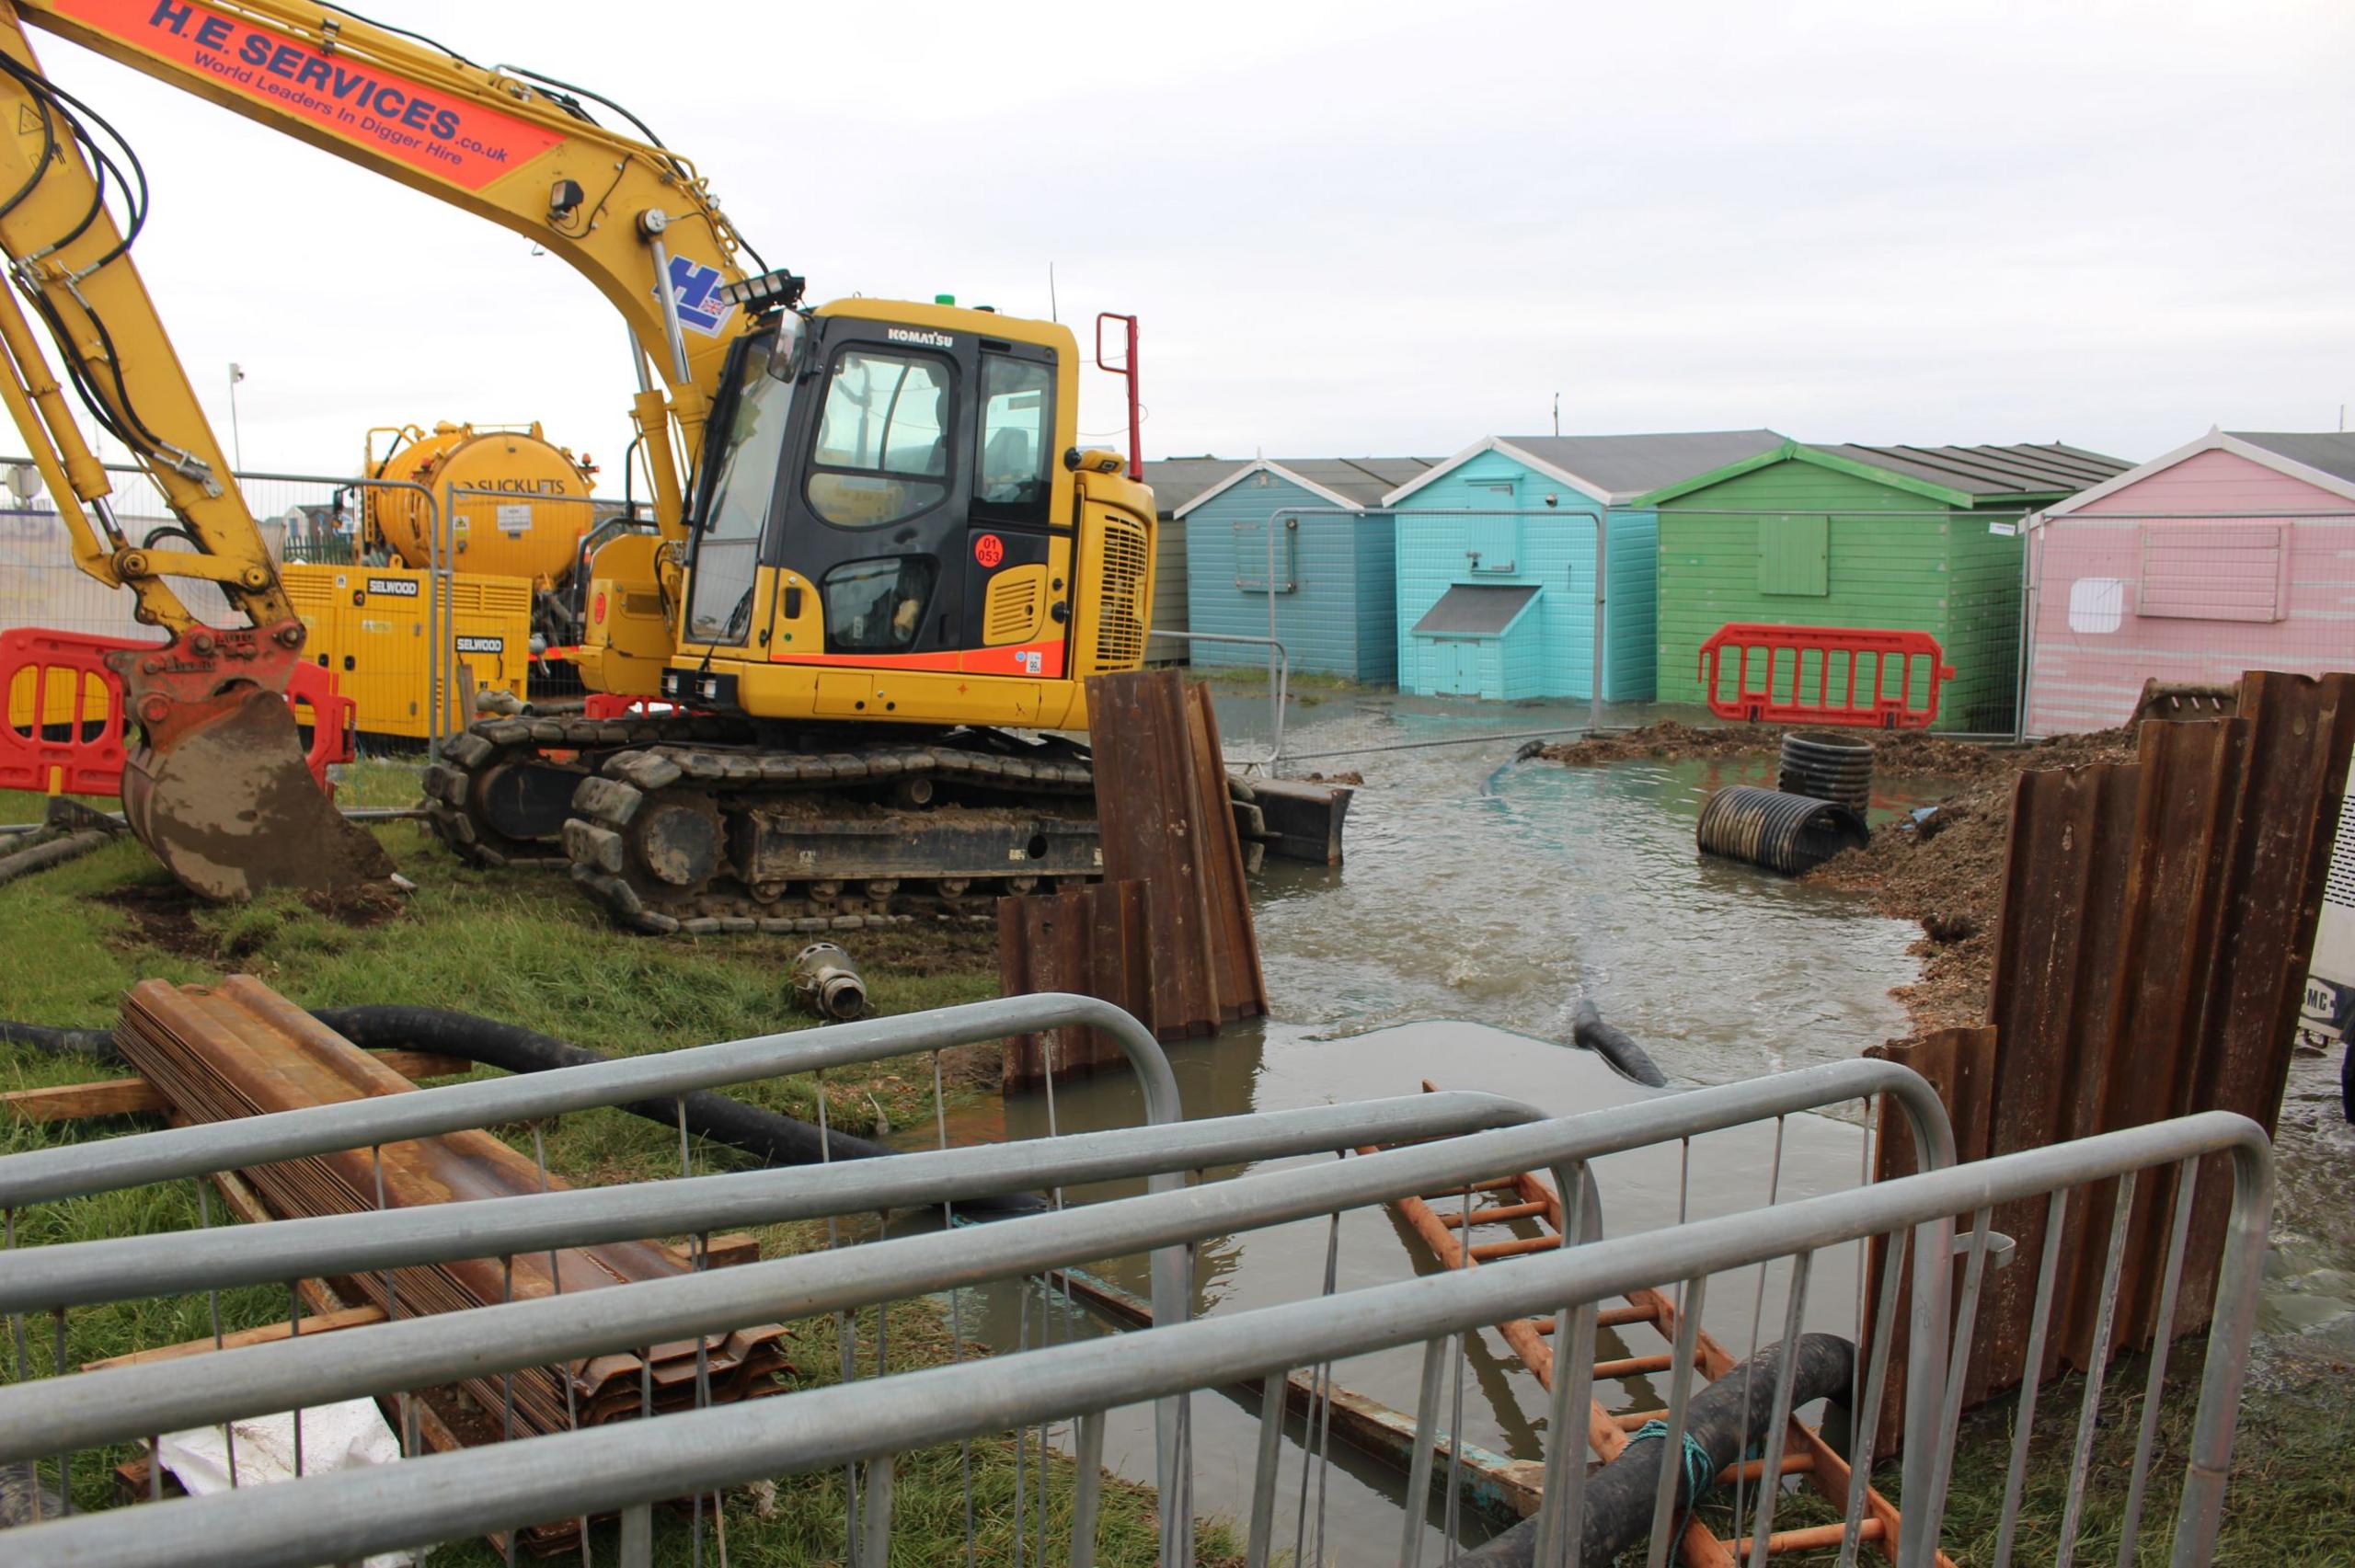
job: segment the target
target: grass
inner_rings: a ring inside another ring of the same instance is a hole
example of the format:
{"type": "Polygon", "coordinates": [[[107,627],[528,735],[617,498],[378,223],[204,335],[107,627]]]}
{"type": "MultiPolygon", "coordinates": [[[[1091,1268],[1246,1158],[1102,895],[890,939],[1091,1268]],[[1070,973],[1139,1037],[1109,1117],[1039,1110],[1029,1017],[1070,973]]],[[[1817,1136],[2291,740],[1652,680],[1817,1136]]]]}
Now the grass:
{"type": "MultiPolygon", "coordinates": [[[[458,863],[413,821],[373,828],[418,889],[396,913],[373,924],[350,925],[288,897],[230,909],[194,905],[131,840],[0,888],[0,948],[18,956],[0,969],[0,1018],[94,1027],[112,1023],[123,990],[143,978],[201,985],[232,970],[251,973],[306,1007],[371,1002],[446,1007],[487,1014],[619,1056],[810,1025],[790,993],[791,936],[652,939],[617,932],[559,876],[477,870],[458,863]]],[[[850,941],[879,1012],[898,1013],[995,995],[994,942],[986,931],[865,932],[850,941]]],[[[726,1517],[730,1561],[759,1565],[838,1561],[843,1516],[839,1473],[791,1479],[729,1494],[726,1517]]],[[[614,1109],[569,1115],[544,1129],[549,1168],[576,1185],[603,1185],[677,1173],[676,1134],[614,1109]]],[[[16,1217],[19,1245],[192,1229],[203,1221],[194,1183],[50,1204],[16,1217]]],[[[909,1456],[897,1484],[894,1563],[963,1562],[963,1484],[957,1449],[909,1456]]],[[[213,1321],[204,1298],[106,1303],[67,1314],[64,1365],[210,1335],[213,1321]]],[[[924,1124],[933,1116],[932,1061],[916,1057],[831,1073],[822,1088],[833,1125],[867,1135],[924,1124]]],[[[976,1441],[972,1462],[981,1561],[1010,1557],[1016,1464],[1010,1442],[976,1441]]],[[[1147,1489],[1108,1483],[1104,1494],[1101,1561],[1141,1564],[1154,1558],[1153,1499],[1147,1489]]],[[[889,1365],[899,1370],[948,1359],[948,1334],[936,1305],[920,1300],[890,1308],[889,1365]]],[[[119,1076],[119,1069],[0,1046],[0,1090],[119,1076]]],[[[400,806],[416,799],[416,766],[376,761],[350,768],[340,795],[347,804],[400,806]]],[[[153,1124],[134,1117],[39,1126],[0,1120],[0,1148],[17,1150],[120,1135],[153,1124]]],[[[832,1322],[789,1324],[795,1387],[831,1382],[837,1364],[832,1322]]],[[[288,1291],[272,1286],[224,1293],[218,1307],[225,1332],[284,1319],[288,1291]]],[[[744,1085],[730,1093],[790,1115],[814,1119],[820,1086],[803,1075],[744,1085]]],[[[110,1467],[124,1451],[80,1459],[73,1479],[77,1506],[106,1506],[114,1500],[110,1467]]],[[[822,1226],[784,1226],[762,1232],[764,1255],[786,1255],[826,1244],[822,1226]]],[[[686,1523],[658,1514],[658,1560],[687,1562],[693,1553],[686,1523]]],[[[1050,1461],[1050,1509],[1067,1522],[1074,1471],[1059,1455],[1050,1461]]],[[[435,1563],[487,1564],[499,1559],[481,1543],[454,1543],[435,1552],[435,1563]]],[[[47,1325],[34,1323],[29,1346],[31,1375],[46,1375],[53,1350],[47,1325]]],[[[38,797],[0,795],[0,820],[33,820],[43,808],[38,797]]],[[[697,1172],[736,1164],[730,1150],[697,1148],[697,1172]]],[[[12,1347],[0,1345],[0,1377],[23,1376],[12,1347]]],[[[862,1324],[864,1367],[873,1368],[873,1313],[862,1324]]],[[[1026,1478],[1035,1530],[1038,1479],[1035,1453],[1026,1478]]],[[[1228,1551],[1223,1532],[1203,1531],[1209,1557],[1228,1551]]],[[[520,1149],[532,1147],[527,1129],[504,1129],[520,1149]]],[[[978,1093],[951,1078],[952,1103],[978,1093]]]]}

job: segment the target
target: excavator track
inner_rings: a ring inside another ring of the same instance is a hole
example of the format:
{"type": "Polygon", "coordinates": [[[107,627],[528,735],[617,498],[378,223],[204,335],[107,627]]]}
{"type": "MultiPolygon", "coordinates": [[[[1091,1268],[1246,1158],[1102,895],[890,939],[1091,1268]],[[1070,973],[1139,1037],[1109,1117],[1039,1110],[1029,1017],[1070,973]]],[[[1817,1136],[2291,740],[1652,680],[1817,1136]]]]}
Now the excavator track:
{"type": "Polygon", "coordinates": [[[426,781],[431,818],[446,843],[477,864],[560,864],[624,926],[656,933],[819,933],[932,920],[990,920],[995,898],[1091,879],[1101,873],[1088,760],[1077,745],[973,729],[893,738],[708,715],[662,715],[627,719],[545,718],[485,720],[454,741],[426,781]]]}

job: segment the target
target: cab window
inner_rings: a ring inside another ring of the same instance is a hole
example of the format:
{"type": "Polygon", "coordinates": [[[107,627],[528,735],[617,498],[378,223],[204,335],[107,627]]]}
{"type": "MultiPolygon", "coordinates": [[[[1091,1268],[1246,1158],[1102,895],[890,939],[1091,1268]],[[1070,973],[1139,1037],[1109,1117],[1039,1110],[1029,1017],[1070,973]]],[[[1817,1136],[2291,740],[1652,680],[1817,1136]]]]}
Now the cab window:
{"type": "Polygon", "coordinates": [[[990,353],[982,361],[979,439],[976,454],[975,512],[997,521],[1047,522],[1051,486],[1054,377],[1053,366],[990,353]]]}
{"type": "Polygon", "coordinates": [[[906,651],[914,644],[938,564],[928,556],[902,556],[850,563],[833,568],[823,580],[822,591],[827,652],[892,653],[906,651]]]}
{"type": "Polygon", "coordinates": [[[946,499],[956,402],[950,368],[937,358],[852,348],[837,357],[829,374],[807,493],[811,508],[827,522],[844,528],[879,528],[907,520],[946,499]]]}
{"type": "Polygon", "coordinates": [[[707,643],[742,643],[747,632],[760,544],[772,498],[789,421],[792,385],[764,373],[764,343],[754,343],[740,353],[735,365],[736,383],[727,400],[720,445],[704,497],[692,564],[688,634],[691,640],[707,643]]]}

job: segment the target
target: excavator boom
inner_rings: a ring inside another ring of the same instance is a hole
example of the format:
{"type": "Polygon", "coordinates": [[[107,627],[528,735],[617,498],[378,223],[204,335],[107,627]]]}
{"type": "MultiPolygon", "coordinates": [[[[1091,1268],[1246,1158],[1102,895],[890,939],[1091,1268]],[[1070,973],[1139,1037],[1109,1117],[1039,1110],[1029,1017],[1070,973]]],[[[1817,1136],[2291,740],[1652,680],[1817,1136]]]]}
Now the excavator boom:
{"type": "Polygon", "coordinates": [[[522,73],[487,69],[327,8],[251,0],[216,6],[188,0],[34,0],[0,6],[0,116],[18,132],[0,146],[0,242],[16,292],[0,291],[0,394],[55,503],[82,571],[136,595],[136,619],[167,634],[156,647],[109,656],[141,733],[122,782],[126,818],[168,869],[203,896],[237,899],[276,886],[330,890],[389,876],[392,864],[370,835],[345,821],[308,773],[284,692],[305,635],[131,256],[146,208],[137,159],[96,110],[43,74],[24,30],[37,27],[533,237],[584,271],[627,319],[642,362],[637,418],[665,539],[683,540],[684,475],[727,349],[744,323],[740,244],[689,164],[663,149],[595,126],[572,94],[522,73]],[[76,426],[76,404],[148,471],[175,515],[175,525],[133,539],[115,519],[108,477],[76,426]],[[212,626],[190,609],[178,584],[211,583],[244,624],[212,626]],[[35,318],[62,359],[53,372],[35,318]]]}

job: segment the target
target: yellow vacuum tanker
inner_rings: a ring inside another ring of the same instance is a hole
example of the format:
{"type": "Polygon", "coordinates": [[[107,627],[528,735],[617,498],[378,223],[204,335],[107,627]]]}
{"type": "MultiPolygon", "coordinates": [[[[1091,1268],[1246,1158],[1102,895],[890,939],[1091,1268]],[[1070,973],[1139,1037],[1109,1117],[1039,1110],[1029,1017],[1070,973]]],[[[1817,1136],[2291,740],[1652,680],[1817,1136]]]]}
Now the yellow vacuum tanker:
{"type": "Polygon", "coordinates": [[[363,478],[386,483],[358,486],[358,548],[347,565],[290,565],[282,569],[287,589],[306,628],[305,657],[338,673],[339,689],[357,703],[356,726],[362,733],[420,739],[431,731],[432,676],[426,586],[435,555],[434,519],[447,510],[454,665],[466,673],[444,692],[444,728],[455,731],[467,722],[462,685],[528,698],[538,653],[574,642],[578,620],[569,594],[585,538],[594,525],[593,464],[546,439],[540,425],[496,426],[442,421],[427,429],[415,425],[378,428],[368,432],[363,478]]]}
{"type": "Polygon", "coordinates": [[[433,508],[448,504],[454,571],[525,579],[544,592],[569,579],[581,542],[592,526],[593,464],[546,440],[541,426],[480,426],[442,421],[426,431],[414,425],[369,431],[365,476],[420,486],[434,500],[414,489],[369,487],[363,491],[362,519],[365,539],[413,568],[431,567],[433,508]],[[390,438],[384,456],[375,455],[379,438],[390,438]]]}

